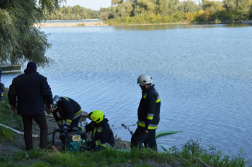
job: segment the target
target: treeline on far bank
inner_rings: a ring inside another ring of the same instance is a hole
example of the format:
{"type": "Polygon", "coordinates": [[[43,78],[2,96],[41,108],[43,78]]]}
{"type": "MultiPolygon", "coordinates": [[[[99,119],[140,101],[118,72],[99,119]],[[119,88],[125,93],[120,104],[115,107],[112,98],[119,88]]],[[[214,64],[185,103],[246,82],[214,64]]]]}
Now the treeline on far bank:
{"type": "Polygon", "coordinates": [[[194,1],[188,0],[180,2],[179,0],[119,0],[112,0],[112,7],[100,9],[101,14],[100,18],[106,20],[106,23],[110,25],[119,24],[139,24],[158,23],[191,22],[207,22],[211,21],[218,22],[224,21],[243,20],[247,20],[252,19],[252,0],[225,0],[221,1],[203,0],[198,5],[194,1]]]}
{"type": "Polygon", "coordinates": [[[82,7],[80,5],[76,5],[72,7],[70,6],[66,6],[62,5],[64,6],[57,8],[55,8],[53,12],[46,12],[45,15],[45,19],[48,20],[74,20],[91,19],[99,19],[100,17],[100,11],[93,10],[88,8],[82,7]]]}
{"type": "Polygon", "coordinates": [[[237,20],[247,20],[252,19],[252,0],[225,0],[221,1],[207,0],[203,0],[197,4],[191,0],[182,1],[176,0],[111,0],[111,7],[106,8],[102,8],[98,11],[85,8],[78,5],[72,7],[70,6],[63,6],[57,9],[54,9],[54,11],[46,14],[46,20],[69,20],[92,19],[100,19],[107,20],[106,23],[111,25],[114,24],[128,24],[133,23],[137,24],[154,23],[166,23],[183,21],[188,22],[201,22],[216,21],[214,22],[237,20]]]}

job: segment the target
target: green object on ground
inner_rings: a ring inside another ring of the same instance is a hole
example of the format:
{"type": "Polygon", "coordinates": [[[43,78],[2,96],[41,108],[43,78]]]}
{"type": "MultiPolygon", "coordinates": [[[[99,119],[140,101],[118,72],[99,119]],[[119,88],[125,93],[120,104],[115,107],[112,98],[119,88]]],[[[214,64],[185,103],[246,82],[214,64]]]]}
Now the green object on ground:
{"type": "Polygon", "coordinates": [[[157,133],[156,134],[156,139],[162,136],[164,136],[174,134],[179,132],[183,132],[181,131],[162,131],[157,133]]]}

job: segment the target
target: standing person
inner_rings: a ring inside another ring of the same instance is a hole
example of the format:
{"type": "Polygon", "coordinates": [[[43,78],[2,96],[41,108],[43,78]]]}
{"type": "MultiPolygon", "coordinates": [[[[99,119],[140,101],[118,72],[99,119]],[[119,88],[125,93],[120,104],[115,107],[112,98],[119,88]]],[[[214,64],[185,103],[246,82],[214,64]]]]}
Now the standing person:
{"type": "Polygon", "coordinates": [[[2,71],[0,69],[0,102],[4,92],[4,86],[1,82],[1,77],[2,71]]]}
{"type": "Polygon", "coordinates": [[[41,75],[37,71],[37,65],[33,62],[29,62],[26,69],[24,70],[25,74],[22,74],[13,79],[12,83],[10,87],[8,95],[9,99],[9,103],[14,113],[17,109],[17,114],[21,115],[22,117],[24,129],[24,135],[26,150],[29,150],[33,148],[32,135],[32,119],[34,119],[39,126],[40,130],[40,148],[45,150],[48,146],[47,138],[48,132],[48,128],[46,118],[44,111],[44,107],[45,101],[52,109],[52,94],[50,86],[48,85],[47,78],[41,75]]]}
{"type": "Polygon", "coordinates": [[[141,87],[142,91],[142,96],[138,109],[138,120],[137,124],[138,126],[131,139],[131,147],[139,147],[140,150],[142,146],[142,143],[144,143],[146,147],[156,150],[157,148],[155,134],[156,136],[156,129],[158,128],[158,124],[160,120],[160,111],[161,101],[160,97],[158,93],[154,87],[155,85],[152,84],[152,79],[149,75],[145,74],[143,74],[138,77],[137,84],[141,87]]]}
{"type": "Polygon", "coordinates": [[[80,127],[78,127],[78,124],[82,113],[81,112],[81,108],[79,104],[75,101],[72,99],[68,97],[60,97],[57,95],[55,95],[53,99],[53,101],[52,112],[55,119],[55,120],[60,128],[60,129],[64,130],[64,131],[68,129],[72,129],[75,127],[82,131],[84,130],[80,127]]]}

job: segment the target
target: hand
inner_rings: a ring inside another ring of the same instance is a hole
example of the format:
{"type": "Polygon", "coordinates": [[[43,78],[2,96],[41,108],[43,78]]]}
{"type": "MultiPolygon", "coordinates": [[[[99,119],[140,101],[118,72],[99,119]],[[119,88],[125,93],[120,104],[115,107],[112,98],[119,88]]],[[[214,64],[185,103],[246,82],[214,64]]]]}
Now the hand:
{"type": "Polygon", "coordinates": [[[62,129],[63,131],[67,131],[69,128],[69,126],[68,125],[64,125],[62,129]]]}
{"type": "MultiPolygon", "coordinates": [[[[51,111],[53,112],[58,109],[56,108],[55,108],[51,111]]],[[[52,108],[52,105],[49,106],[52,108]]]]}
{"type": "Polygon", "coordinates": [[[49,105],[49,110],[52,110],[52,104],[49,105]]]}
{"type": "Polygon", "coordinates": [[[16,105],[11,105],[11,108],[13,112],[16,112],[16,105]]]}
{"type": "Polygon", "coordinates": [[[63,130],[63,125],[60,125],[59,128],[61,130],[63,130]]]}
{"type": "Polygon", "coordinates": [[[88,143],[87,141],[87,144],[92,150],[96,145],[94,141],[89,141],[88,143]]]}
{"type": "Polygon", "coordinates": [[[147,134],[148,132],[148,130],[144,130],[144,133],[147,134]]]}

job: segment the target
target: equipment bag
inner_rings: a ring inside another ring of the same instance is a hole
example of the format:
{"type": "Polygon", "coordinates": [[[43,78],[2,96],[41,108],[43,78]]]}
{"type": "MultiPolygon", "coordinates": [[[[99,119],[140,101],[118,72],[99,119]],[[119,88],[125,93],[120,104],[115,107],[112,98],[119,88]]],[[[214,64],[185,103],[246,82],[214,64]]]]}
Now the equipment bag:
{"type": "Polygon", "coordinates": [[[80,146],[79,142],[70,142],[68,147],[70,151],[75,152],[79,151],[80,150],[80,146]]]}

